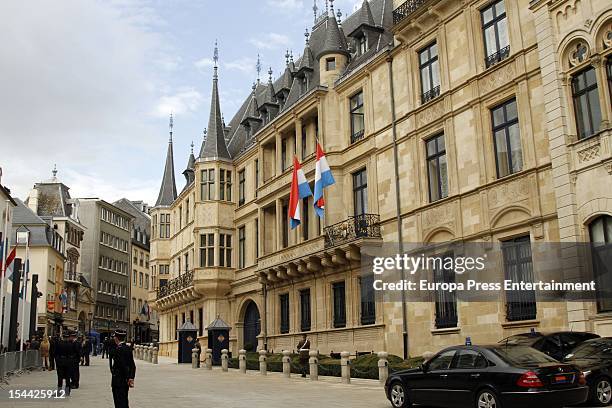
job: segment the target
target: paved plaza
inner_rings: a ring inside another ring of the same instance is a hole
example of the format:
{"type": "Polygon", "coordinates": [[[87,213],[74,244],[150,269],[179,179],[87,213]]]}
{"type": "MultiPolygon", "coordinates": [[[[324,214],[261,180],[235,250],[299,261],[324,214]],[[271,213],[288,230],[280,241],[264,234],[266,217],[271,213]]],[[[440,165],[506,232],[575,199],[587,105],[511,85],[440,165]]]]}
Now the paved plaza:
{"type": "MultiPolygon", "coordinates": [[[[271,373],[264,377],[257,371],[248,371],[246,375],[232,369],[226,374],[217,366],[212,372],[203,368],[195,370],[188,364],[179,365],[166,358],[160,358],[160,364],[156,365],[138,360],[135,387],[130,393],[130,406],[134,408],[145,407],[185,407],[189,406],[238,408],[281,407],[323,408],[348,407],[379,408],[390,407],[378,382],[370,380],[355,380],[349,385],[341,384],[338,377],[320,377],[320,381],[314,382],[295,375],[290,379],[284,379],[280,373],[271,373]]],[[[12,389],[54,389],[56,382],[56,372],[35,372],[11,378],[10,385],[0,391],[0,407],[12,408],[45,407],[82,407],[93,408],[113,406],[108,361],[95,357],[90,367],[81,367],[81,387],[73,392],[69,399],[52,401],[38,400],[8,400],[8,391],[12,389]]]]}

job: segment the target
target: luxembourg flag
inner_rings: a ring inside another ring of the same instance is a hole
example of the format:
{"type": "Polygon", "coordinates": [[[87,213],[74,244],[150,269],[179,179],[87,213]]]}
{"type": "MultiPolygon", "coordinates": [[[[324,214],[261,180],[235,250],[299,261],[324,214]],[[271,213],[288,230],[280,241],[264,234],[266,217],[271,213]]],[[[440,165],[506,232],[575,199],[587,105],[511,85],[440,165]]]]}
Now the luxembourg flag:
{"type": "MultiPolygon", "coordinates": [[[[2,260],[0,257],[0,276],[3,278],[7,277],[10,278],[12,277],[12,265],[16,255],[16,247],[13,247],[11,251],[8,254],[6,261],[6,266],[2,264],[2,260]]],[[[0,255],[2,252],[2,248],[0,248],[0,255]]]]}
{"type": "Polygon", "coordinates": [[[324,152],[319,143],[317,143],[316,162],[314,194],[314,208],[317,215],[321,218],[324,216],[324,207],[325,203],[323,195],[323,189],[328,186],[333,185],[335,181],[330,169],[324,152]]]}
{"type": "Polygon", "coordinates": [[[301,221],[301,199],[305,198],[312,195],[312,192],[306,178],[303,170],[300,165],[298,159],[294,156],[293,176],[289,202],[289,214],[291,229],[293,229],[299,225],[301,221]]]}

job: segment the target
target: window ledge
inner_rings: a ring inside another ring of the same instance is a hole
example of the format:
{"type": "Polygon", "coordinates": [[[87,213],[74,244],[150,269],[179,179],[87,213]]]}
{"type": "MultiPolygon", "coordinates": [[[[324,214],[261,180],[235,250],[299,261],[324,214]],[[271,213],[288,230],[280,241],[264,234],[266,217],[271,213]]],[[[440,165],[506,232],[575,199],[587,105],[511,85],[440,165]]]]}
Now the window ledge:
{"type": "Polygon", "coordinates": [[[502,327],[502,328],[506,329],[519,328],[526,328],[539,327],[540,325],[540,320],[536,319],[534,320],[514,321],[501,323],[502,327]]]}
{"type": "Polygon", "coordinates": [[[453,328],[448,328],[436,329],[438,328],[431,329],[431,334],[434,335],[443,335],[456,334],[461,332],[461,328],[459,327],[451,327],[453,328]]]}

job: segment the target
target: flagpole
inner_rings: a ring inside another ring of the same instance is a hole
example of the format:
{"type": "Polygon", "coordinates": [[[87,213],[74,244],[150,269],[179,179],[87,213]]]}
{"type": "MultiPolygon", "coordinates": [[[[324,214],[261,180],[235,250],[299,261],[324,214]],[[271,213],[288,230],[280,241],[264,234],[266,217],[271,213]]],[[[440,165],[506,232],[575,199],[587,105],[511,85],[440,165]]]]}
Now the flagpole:
{"type": "Polygon", "coordinates": [[[0,340],[0,345],[3,340],[5,301],[5,279],[7,267],[6,262],[8,258],[9,246],[8,228],[9,218],[10,200],[5,200],[6,202],[5,224],[4,225],[2,248],[3,248],[2,257],[2,267],[0,271],[0,340]]]}
{"type": "Polygon", "coordinates": [[[26,308],[27,288],[28,277],[29,267],[29,244],[30,234],[28,230],[27,235],[25,261],[24,269],[23,284],[22,303],[21,328],[20,351],[23,351],[24,338],[25,330],[25,312],[26,308]]]}

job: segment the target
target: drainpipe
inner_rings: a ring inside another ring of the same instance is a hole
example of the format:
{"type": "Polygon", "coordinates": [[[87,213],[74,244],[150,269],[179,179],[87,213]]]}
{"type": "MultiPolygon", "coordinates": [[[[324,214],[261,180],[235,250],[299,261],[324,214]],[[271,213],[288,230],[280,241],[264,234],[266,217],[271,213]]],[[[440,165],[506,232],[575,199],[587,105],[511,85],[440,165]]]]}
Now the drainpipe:
{"type": "MultiPolygon", "coordinates": [[[[393,72],[393,58],[390,54],[390,50],[386,50],[388,55],[386,60],[388,69],[390,92],[390,103],[392,119],[392,132],[394,163],[395,189],[396,209],[396,218],[398,233],[399,254],[403,254],[404,250],[402,229],[401,210],[399,168],[399,157],[397,141],[397,130],[395,106],[393,72]]],[[[401,290],[402,314],[403,354],[404,359],[408,358],[409,343],[408,340],[407,316],[406,297],[405,290],[401,290]]],[[[402,267],[400,271],[401,275],[401,280],[405,281],[405,269],[402,267]]]]}

